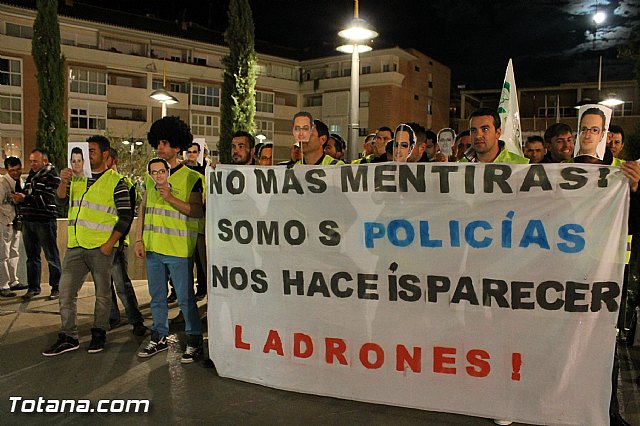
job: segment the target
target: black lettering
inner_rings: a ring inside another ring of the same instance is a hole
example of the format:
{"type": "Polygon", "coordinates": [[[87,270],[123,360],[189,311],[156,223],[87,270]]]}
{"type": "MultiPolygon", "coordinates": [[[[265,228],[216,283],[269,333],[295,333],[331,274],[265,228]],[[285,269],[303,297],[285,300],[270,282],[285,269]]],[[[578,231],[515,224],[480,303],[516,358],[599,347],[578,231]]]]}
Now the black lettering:
{"type": "Polygon", "coordinates": [[[211,171],[209,174],[209,178],[210,186],[209,193],[212,194],[216,193],[217,194],[222,194],[222,172],[220,171],[211,171]]]}
{"type": "Polygon", "coordinates": [[[411,166],[402,164],[399,168],[399,183],[401,192],[408,192],[409,182],[415,191],[422,193],[426,192],[425,171],[425,166],[422,164],[416,164],[416,174],[413,173],[411,166]]]}
{"type": "Polygon", "coordinates": [[[253,228],[250,222],[246,220],[241,220],[236,223],[234,227],[234,233],[237,241],[241,244],[249,244],[253,239],[253,228]],[[247,236],[243,237],[243,229],[246,230],[246,235],[247,236]]]}
{"type": "Polygon", "coordinates": [[[396,184],[390,185],[385,185],[386,182],[395,182],[396,165],[392,164],[385,164],[381,165],[376,165],[374,173],[374,185],[375,191],[380,192],[397,192],[396,184]]]}
{"type": "Polygon", "coordinates": [[[388,276],[389,282],[389,300],[392,301],[397,301],[398,299],[398,290],[397,277],[394,275],[390,275],[388,276]]]}
{"type": "Polygon", "coordinates": [[[257,221],[257,230],[258,244],[279,245],[279,231],[278,233],[279,226],[278,222],[274,221],[270,221],[268,225],[266,221],[257,221]]]}
{"type": "Polygon", "coordinates": [[[319,241],[324,245],[329,246],[336,246],[341,242],[341,237],[338,231],[338,225],[335,221],[327,220],[323,220],[319,225],[319,231],[324,235],[319,237],[319,241]]]}
{"type": "Polygon", "coordinates": [[[305,241],[306,237],[306,231],[304,225],[300,221],[294,220],[290,220],[285,223],[284,230],[284,236],[286,241],[291,245],[300,245],[305,241]],[[297,232],[297,236],[294,238],[292,234],[294,228],[297,232]]]}
{"type": "Polygon", "coordinates": [[[619,307],[616,299],[620,294],[620,285],[616,282],[607,281],[609,282],[595,282],[592,286],[592,295],[590,311],[593,312],[597,312],[601,310],[603,303],[609,312],[616,312],[619,307]]]}
{"type": "Polygon", "coordinates": [[[307,296],[313,296],[317,293],[321,293],[324,297],[330,297],[330,293],[324,277],[322,273],[317,271],[313,273],[307,292],[307,296]]]}
{"type": "Polygon", "coordinates": [[[226,185],[227,191],[231,194],[235,195],[239,194],[243,192],[245,187],[245,177],[243,173],[237,170],[232,170],[227,177],[226,181],[226,185]],[[238,181],[237,182],[237,186],[234,185],[234,180],[238,181]]]}
{"type": "Polygon", "coordinates": [[[439,182],[440,188],[439,186],[440,193],[449,193],[450,191],[449,177],[449,173],[456,172],[459,170],[458,166],[434,166],[430,169],[432,173],[439,173],[439,182]]]}
{"type": "Polygon", "coordinates": [[[491,299],[494,299],[498,306],[502,308],[508,308],[509,306],[506,296],[508,290],[508,286],[506,282],[502,280],[494,279],[488,279],[486,278],[482,280],[483,292],[483,306],[492,306],[491,299]]]}
{"type": "Polygon", "coordinates": [[[296,287],[296,294],[300,296],[304,295],[304,286],[303,271],[295,271],[295,278],[291,278],[289,270],[283,270],[283,292],[286,296],[291,294],[291,287],[294,286],[296,287]]]}
{"type": "Polygon", "coordinates": [[[377,284],[378,274],[358,274],[358,298],[361,299],[378,300],[379,296],[375,291],[377,290],[377,284]]]}
{"type": "Polygon", "coordinates": [[[229,284],[228,275],[228,266],[223,266],[221,271],[216,265],[212,265],[212,287],[218,287],[218,282],[222,288],[227,289],[229,284]]]}
{"type": "Polygon", "coordinates": [[[494,187],[494,183],[498,185],[502,193],[511,193],[513,192],[507,180],[511,175],[512,171],[510,166],[501,164],[486,164],[484,171],[484,193],[493,193],[494,187]]]}
{"type": "Polygon", "coordinates": [[[231,241],[233,238],[233,233],[231,227],[231,221],[227,219],[220,219],[218,222],[218,229],[221,231],[217,234],[221,241],[227,242],[231,241]]]}
{"type": "Polygon", "coordinates": [[[346,298],[350,297],[353,293],[353,289],[348,286],[344,289],[346,290],[341,290],[339,286],[339,281],[342,280],[349,282],[353,281],[352,277],[349,273],[345,272],[336,272],[331,278],[331,289],[333,294],[339,298],[346,298]]]}
{"type": "Polygon", "coordinates": [[[438,293],[447,293],[450,289],[450,278],[443,276],[436,276],[429,275],[427,278],[427,293],[429,302],[437,302],[438,293]]]}
{"type": "Polygon", "coordinates": [[[559,184],[559,187],[566,190],[574,190],[579,189],[583,187],[587,184],[588,180],[587,176],[581,176],[587,173],[587,170],[577,167],[567,167],[562,169],[561,170],[561,175],[563,179],[568,182],[563,182],[559,184]]]}
{"type": "Polygon", "coordinates": [[[359,192],[361,191],[368,192],[368,185],[367,176],[368,166],[360,165],[359,166],[341,167],[341,188],[343,193],[352,192],[359,192]],[[354,177],[354,168],[356,172],[354,177]]]}
{"type": "Polygon", "coordinates": [[[270,193],[277,194],[277,181],[274,169],[261,169],[255,168],[254,171],[256,178],[257,193],[260,194],[265,193],[269,194],[270,193]]]}
{"type": "Polygon", "coordinates": [[[239,290],[243,290],[247,287],[248,283],[248,277],[246,272],[243,268],[239,267],[233,267],[230,271],[230,280],[231,286],[235,289],[239,290]]]}
{"type": "Polygon", "coordinates": [[[462,276],[459,280],[454,293],[451,300],[451,303],[458,303],[462,300],[466,300],[472,305],[478,306],[479,304],[478,298],[471,278],[467,276],[462,276]]]}
{"type": "Polygon", "coordinates": [[[325,181],[319,178],[322,177],[322,178],[326,177],[326,172],[321,169],[314,169],[306,172],[305,177],[306,181],[311,185],[307,187],[311,193],[324,193],[327,189],[327,185],[325,181]],[[317,174],[318,178],[315,176],[317,174]]]}
{"type": "Polygon", "coordinates": [[[559,295],[554,302],[549,302],[547,296],[548,290],[554,290],[559,293],[562,293],[564,290],[564,286],[560,283],[556,281],[545,281],[540,284],[536,289],[536,297],[537,303],[542,309],[549,310],[560,310],[564,305],[564,301],[559,295]]]}
{"type": "Polygon", "coordinates": [[[261,270],[252,270],[251,277],[254,282],[251,286],[252,290],[256,293],[262,294],[266,292],[268,288],[268,284],[266,280],[267,277],[265,272],[261,270]]]}
{"type": "Polygon", "coordinates": [[[589,307],[587,304],[578,304],[578,302],[586,300],[585,299],[590,286],[586,283],[582,283],[570,281],[566,282],[565,303],[565,311],[570,312],[587,312],[589,307]]]}
{"type": "Polygon", "coordinates": [[[285,194],[292,190],[299,194],[303,194],[303,189],[296,176],[294,169],[286,169],[285,172],[284,180],[282,189],[282,193],[285,194]]]}
{"type": "Polygon", "coordinates": [[[531,298],[531,291],[534,286],[534,282],[526,282],[512,281],[511,284],[511,305],[512,309],[523,309],[530,310],[534,309],[534,302],[525,300],[531,298]]]}
{"type": "Polygon", "coordinates": [[[411,302],[417,301],[421,299],[422,295],[421,289],[419,285],[415,285],[420,283],[420,279],[414,275],[402,275],[399,280],[399,284],[402,289],[399,293],[400,299],[404,301],[411,302]]]}
{"type": "Polygon", "coordinates": [[[475,166],[465,166],[465,193],[470,194],[474,194],[475,192],[475,166]]]}
{"type": "Polygon", "coordinates": [[[524,179],[522,185],[520,189],[521,192],[528,192],[533,187],[539,187],[546,191],[551,191],[552,187],[545,170],[544,166],[540,164],[535,164],[530,166],[524,179]]]}
{"type": "Polygon", "coordinates": [[[598,187],[601,188],[606,188],[608,185],[607,177],[610,173],[611,170],[608,168],[600,168],[599,171],[598,187]]]}

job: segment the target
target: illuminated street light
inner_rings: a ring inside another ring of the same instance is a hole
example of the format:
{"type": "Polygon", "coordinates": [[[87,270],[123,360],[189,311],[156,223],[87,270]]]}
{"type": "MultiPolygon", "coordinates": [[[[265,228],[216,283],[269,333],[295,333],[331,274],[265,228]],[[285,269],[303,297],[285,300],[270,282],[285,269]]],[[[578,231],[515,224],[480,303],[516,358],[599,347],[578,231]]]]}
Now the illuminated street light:
{"type": "Polygon", "coordinates": [[[172,95],[165,89],[166,85],[166,61],[165,59],[163,69],[163,88],[154,90],[149,96],[151,98],[158,101],[162,104],[162,112],[161,116],[164,117],[167,115],[167,105],[177,104],[180,101],[172,95]]]}
{"type": "Polygon", "coordinates": [[[337,50],[343,53],[351,53],[352,57],[350,94],[351,96],[349,133],[347,155],[352,160],[357,158],[359,130],[359,75],[360,71],[359,60],[359,54],[373,49],[363,43],[378,36],[378,33],[365,21],[359,17],[359,7],[358,0],[354,0],[354,18],[352,19],[350,27],[339,32],[338,35],[346,40],[346,44],[338,47],[337,50]]]}

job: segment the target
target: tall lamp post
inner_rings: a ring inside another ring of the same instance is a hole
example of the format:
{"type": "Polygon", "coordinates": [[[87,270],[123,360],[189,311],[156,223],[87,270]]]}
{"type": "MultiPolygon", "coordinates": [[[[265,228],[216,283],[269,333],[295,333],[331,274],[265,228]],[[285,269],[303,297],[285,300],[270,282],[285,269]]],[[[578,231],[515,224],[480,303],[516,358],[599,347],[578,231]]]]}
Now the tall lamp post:
{"type": "Polygon", "coordinates": [[[167,115],[167,105],[175,104],[179,102],[177,98],[170,94],[166,89],[166,59],[163,65],[163,88],[154,90],[149,96],[151,98],[158,101],[162,104],[162,111],[161,116],[164,117],[167,115]]]}
{"type": "Polygon", "coordinates": [[[338,35],[347,41],[346,45],[339,46],[337,50],[344,53],[351,53],[352,57],[350,94],[351,96],[349,133],[347,153],[349,160],[357,159],[359,131],[359,75],[360,71],[359,62],[359,53],[367,52],[373,49],[369,46],[362,43],[366,40],[370,40],[378,36],[378,33],[371,28],[363,19],[359,18],[358,0],[355,0],[354,12],[354,16],[349,27],[339,32],[338,35]]]}

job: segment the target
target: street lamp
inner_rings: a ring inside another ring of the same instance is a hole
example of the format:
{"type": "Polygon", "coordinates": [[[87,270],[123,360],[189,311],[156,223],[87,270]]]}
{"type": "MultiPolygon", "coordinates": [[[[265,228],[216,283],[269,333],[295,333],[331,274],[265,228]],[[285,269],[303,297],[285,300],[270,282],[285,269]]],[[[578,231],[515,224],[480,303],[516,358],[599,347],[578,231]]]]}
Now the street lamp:
{"type": "Polygon", "coordinates": [[[370,40],[378,36],[378,33],[371,28],[363,19],[359,18],[358,5],[358,0],[355,0],[354,11],[354,17],[349,27],[339,32],[338,35],[346,40],[347,44],[337,47],[338,51],[352,54],[351,77],[351,82],[350,93],[351,97],[349,134],[347,154],[350,159],[355,159],[358,151],[359,123],[359,53],[367,52],[373,49],[369,46],[362,43],[366,40],[370,40]]]}
{"type": "Polygon", "coordinates": [[[162,104],[162,112],[161,116],[164,117],[167,115],[167,109],[166,105],[170,105],[178,103],[179,101],[165,89],[166,85],[166,61],[165,59],[163,69],[163,88],[154,90],[149,96],[151,98],[158,101],[162,104]]]}

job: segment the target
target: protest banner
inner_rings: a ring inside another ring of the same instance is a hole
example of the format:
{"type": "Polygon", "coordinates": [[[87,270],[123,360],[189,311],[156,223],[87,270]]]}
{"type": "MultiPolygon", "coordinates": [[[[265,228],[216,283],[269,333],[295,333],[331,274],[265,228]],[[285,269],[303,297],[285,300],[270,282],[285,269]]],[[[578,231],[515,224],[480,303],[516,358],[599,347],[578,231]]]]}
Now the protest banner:
{"type": "Polygon", "coordinates": [[[207,175],[207,220],[209,272],[209,350],[219,375],[286,390],[406,407],[541,424],[607,424],[616,318],[620,300],[625,255],[628,207],[628,183],[618,168],[586,164],[550,165],[469,164],[449,163],[419,164],[386,163],[348,166],[244,167],[219,165],[207,175]]]}

